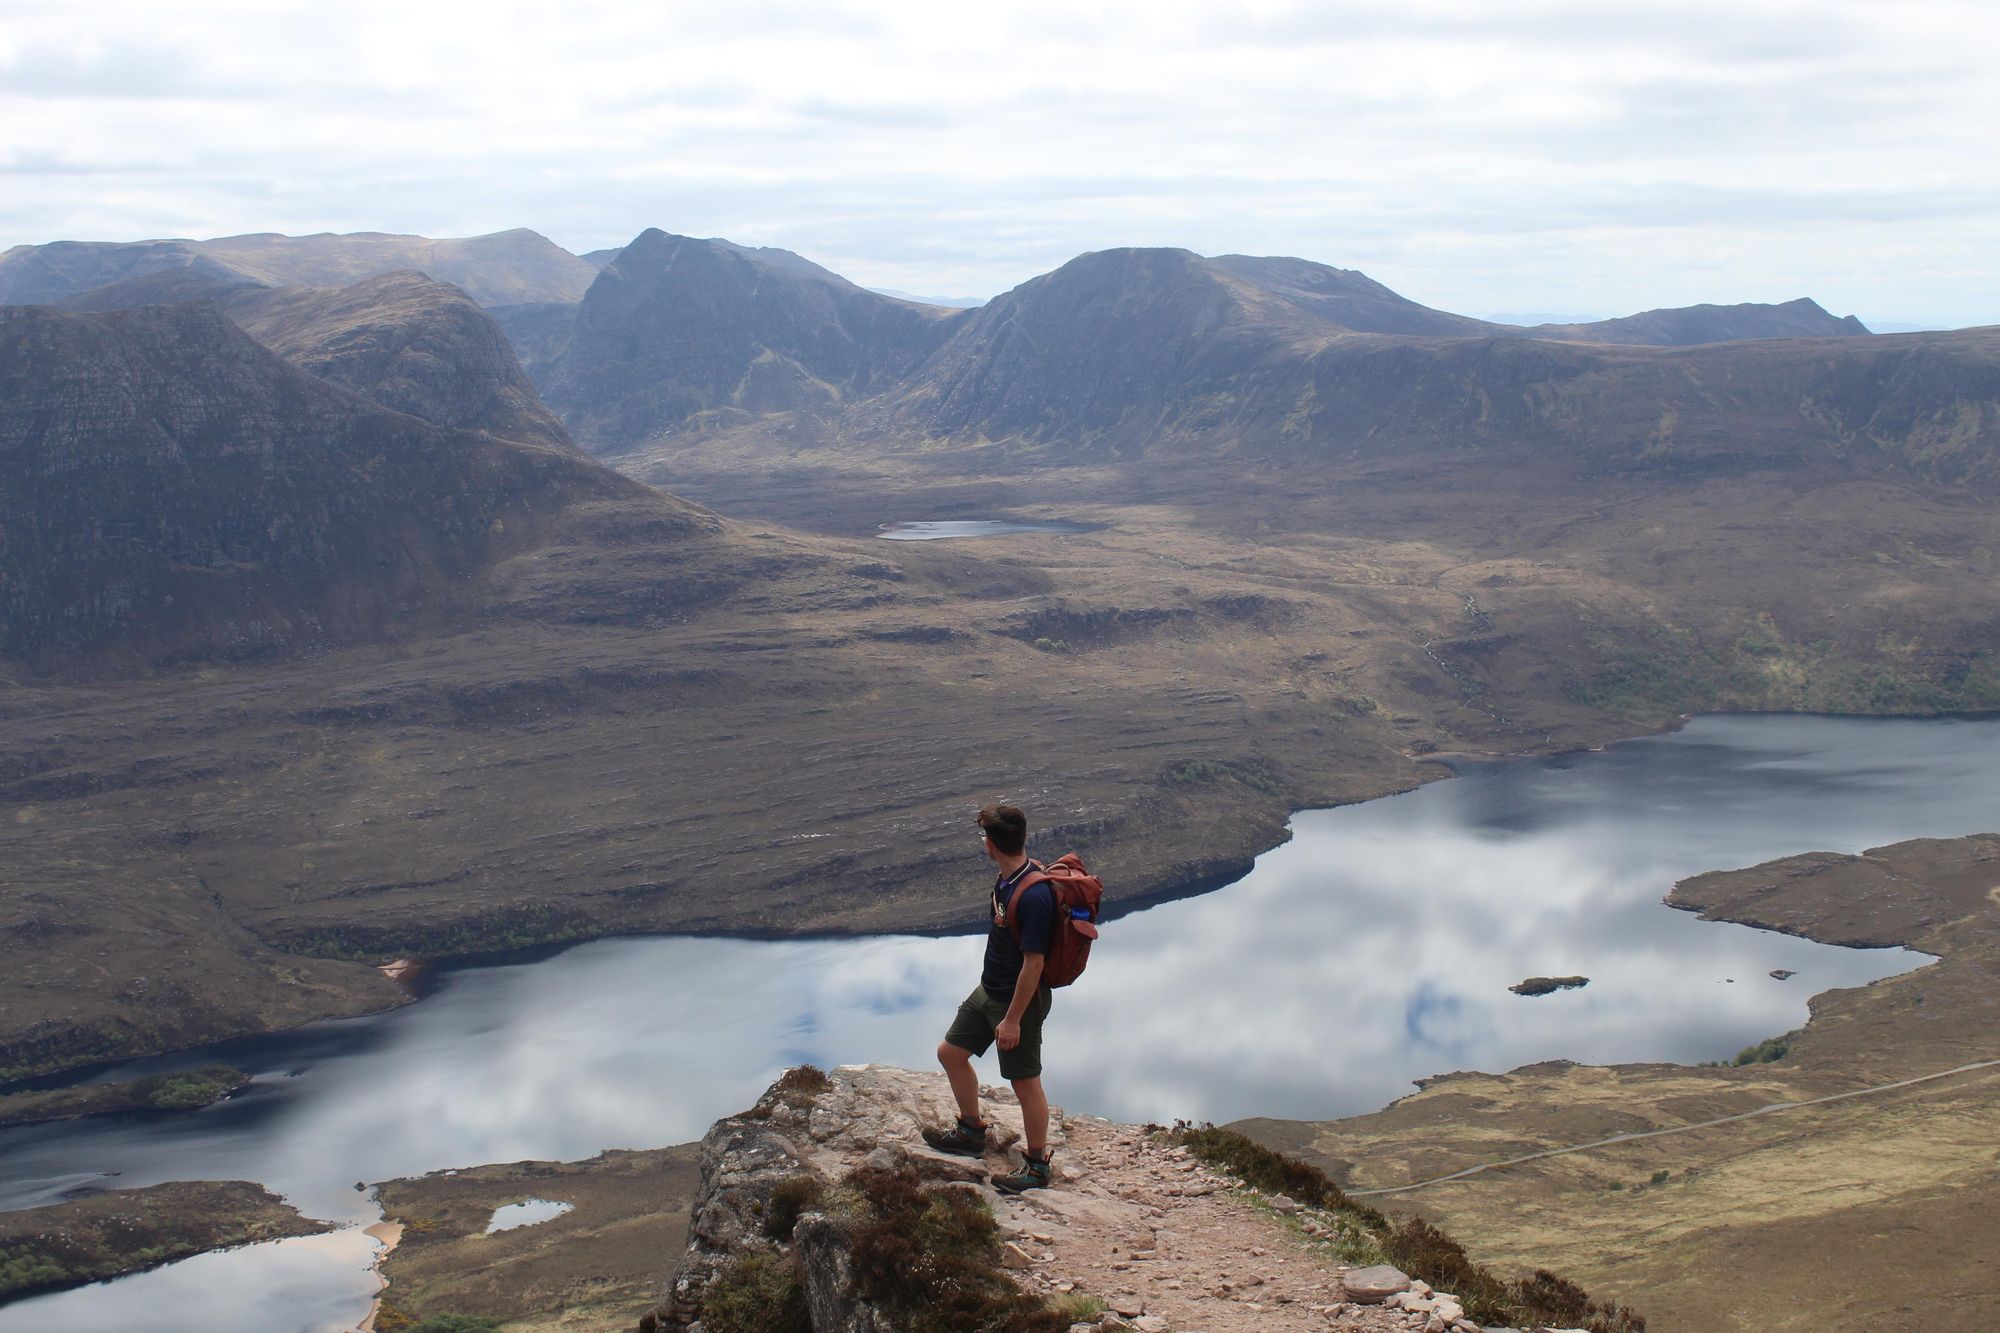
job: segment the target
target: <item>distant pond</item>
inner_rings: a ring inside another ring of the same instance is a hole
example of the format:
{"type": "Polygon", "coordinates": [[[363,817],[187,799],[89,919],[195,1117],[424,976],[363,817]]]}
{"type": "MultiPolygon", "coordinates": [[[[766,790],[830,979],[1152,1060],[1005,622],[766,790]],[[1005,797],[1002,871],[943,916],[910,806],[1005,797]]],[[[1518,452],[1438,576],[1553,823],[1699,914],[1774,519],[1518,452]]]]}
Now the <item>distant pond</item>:
{"type": "Polygon", "coordinates": [[[938,520],[885,523],[876,535],[882,539],[900,541],[921,541],[956,539],[1026,533],[1079,534],[1098,530],[1098,525],[1056,520],[938,520]]]}
{"type": "MultiPolygon", "coordinates": [[[[1906,950],[1853,950],[1696,918],[1660,901],[1677,878],[1810,850],[1852,851],[1917,836],[1955,836],[1995,827],[1991,774],[2000,770],[2000,721],[1717,717],[1600,752],[1466,765],[1456,779],[1359,805],[1296,814],[1290,836],[1234,885],[1112,921],[1086,978],[1058,996],[1049,1027],[1047,1086],[1060,1105],[1125,1120],[1331,1117],[1377,1109],[1429,1074],[1565,1058],[1590,1062],[1715,1060],[1804,1023],[1814,993],[1889,976],[1929,961],[1906,950]],[[1588,986],[1527,999],[1507,989],[1529,977],[1590,977],[1588,986]]],[[[696,1140],[715,1117],[745,1107],[784,1066],[875,1061],[924,1068],[954,1005],[972,985],[981,946],[978,937],[752,941],[668,937],[594,942],[534,963],[444,972],[432,997],[396,1012],[134,1065],[136,1074],[220,1057],[257,1074],[246,1093],[206,1111],[0,1130],[0,1208],[23,1208],[89,1190],[170,1180],[240,1178],[265,1182],[314,1216],[359,1223],[377,1214],[354,1182],[520,1158],[564,1159],[696,1140]]],[[[133,1278],[0,1308],[0,1333],[73,1333],[110,1328],[288,1331],[344,1329],[367,1308],[367,1242],[352,1231],[209,1256],[133,1278]]],[[[970,916],[989,881],[971,844],[962,876],[970,916]]]]}

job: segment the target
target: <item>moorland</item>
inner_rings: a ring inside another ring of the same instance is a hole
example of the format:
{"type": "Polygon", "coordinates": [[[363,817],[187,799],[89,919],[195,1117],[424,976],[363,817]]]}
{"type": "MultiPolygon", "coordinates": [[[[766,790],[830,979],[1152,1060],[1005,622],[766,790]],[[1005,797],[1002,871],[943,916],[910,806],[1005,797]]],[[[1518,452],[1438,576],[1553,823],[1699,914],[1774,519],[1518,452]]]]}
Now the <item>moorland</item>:
{"type": "MultiPolygon", "coordinates": [[[[646,231],[621,251],[570,257],[525,232],[459,242],[373,236],[18,247],[0,261],[0,658],[0,1083],[406,1001],[380,966],[402,958],[471,957],[615,933],[924,931],[967,924],[980,886],[965,837],[976,805],[1008,797],[1035,813],[1037,846],[1079,847],[1130,904],[1226,882],[1281,836],[1290,810],[1369,798],[1444,774],[1432,756],[1584,747],[1718,708],[1926,714],[2000,707],[1999,329],[1877,337],[1812,305],[1704,307],[1527,330],[1426,309],[1359,274],[1302,261],[1131,249],[1086,255],[974,310],[928,307],[864,290],[795,255],[646,231]],[[877,541],[892,520],[1013,517],[1078,520],[1089,532],[930,543],[877,541]]],[[[1789,1091],[1891,1076],[1943,1050],[1905,1039],[1940,968],[1822,1006],[1812,1032],[1873,1032],[1869,1047],[1816,1035],[1782,1071],[1517,1071],[1494,1104],[1596,1119],[1590,1088],[1668,1119],[1789,1091]]],[[[1644,1186],[1482,1211],[1440,1192],[1458,1230],[1589,1273],[1622,1233],[1605,1209],[1654,1218],[1644,1186]]],[[[1451,1103],[1470,1140],[1418,1147],[1405,1130],[1469,1085],[1446,1081],[1368,1125],[1278,1131],[1372,1185],[1471,1159],[1493,1120],[1451,1103]]],[[[1942,1156],[1884,1214],[1955,1218],[1958,1174],[1942,1156]]],[[[1839,918],[1851,880],[1814,879],[1810,931],[1839,918]]],[[[1660,1246],[1661,1255],[1714,1256],[1743,1236],[1660,1246]]],[[[1877,931],[1930,947],[1919,925],[1886,917],[1877,931]]]]}

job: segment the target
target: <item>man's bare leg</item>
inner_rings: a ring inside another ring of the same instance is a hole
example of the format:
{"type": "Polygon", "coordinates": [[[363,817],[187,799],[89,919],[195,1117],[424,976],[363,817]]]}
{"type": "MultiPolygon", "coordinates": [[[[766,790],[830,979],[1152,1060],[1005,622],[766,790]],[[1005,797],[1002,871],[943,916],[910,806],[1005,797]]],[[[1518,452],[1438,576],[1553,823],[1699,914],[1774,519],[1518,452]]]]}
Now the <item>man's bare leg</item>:
{"type": "Polygon", "coordinates": [[[1048,1105],[1041,1079],[1038,1075],[1029,1079],[1012,1080],[1012,1085],[1022,1112],[1027,1155],[1042,1159],[1047,1157],[1049,1118],[1048,1105]]]}
{"type": "MultiPolygon", "coordinates": [[[[937,1047],[937,1056],[946,1074],[962,1119],[970,1124],[982,1123],[979,1110],[979,1083],[970,1052],[946,1042],[937,1047]]],[[[1046,1103],[1043,1107],[1044,1123],[1046,1125],[1046,1103]]]]}

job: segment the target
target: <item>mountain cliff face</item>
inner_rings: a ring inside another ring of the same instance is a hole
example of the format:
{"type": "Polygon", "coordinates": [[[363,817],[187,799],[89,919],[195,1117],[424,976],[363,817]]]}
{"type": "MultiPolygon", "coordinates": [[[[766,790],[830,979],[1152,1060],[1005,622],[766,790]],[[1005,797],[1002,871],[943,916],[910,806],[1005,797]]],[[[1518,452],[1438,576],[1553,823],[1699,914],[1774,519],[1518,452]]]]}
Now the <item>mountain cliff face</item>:
{"type": "Polygon", "coordinates": [[[67,242],[15,247],[0,255],[0,304],[47,304],[130,277],[183,268],[204,267],[270,286],[337,286],[399,270],[414,269],[461,288],[478,302],[489,305],[543,301],[578,301],[596,274],[594,266],[529,229],[516,229],[481,237],[440,239],[379,233],[323,234],[302,237],[256,234],[204,240],[161,240],[126,243],[67,242]]]}
{"type": "Polygon", "coordinates": [[[784,251],[758,250],[648,230],[604,267],[579,307],[564,346],[539,365],[537,386],[578,439],[594,450],[618,449],[699,417],[730,419],[771,412],[829,409],[890,386],[916,366],[943,338],[960,315],[876,295],[784,251]]]}
{"type": "Polygon", "coordinates": [[[1741,340],[1812,337],[1868,337],[1871,331],[1853,316],[1837,318],[1807,297],[1780,304],[1701,305],[1648,311],[1626,317],[1590,323],[1540,325],[1528,331],[1533,337],[1628,345],[1681,346],[1741,340]]]}
{"type": "Polygon", "coordinates": [[[73,662],[78,654],[149,657],[257,655],[385,635],[401,616],[453,607],[471,577],[530,542],[544,521],[583,501],[675,504],[554,444],[508,441],[390,411],[286,363],[242,332],[213,304],[199,303],[83,316],[37,307],[0,309],[0,654],[46,666],[73,662]]]}

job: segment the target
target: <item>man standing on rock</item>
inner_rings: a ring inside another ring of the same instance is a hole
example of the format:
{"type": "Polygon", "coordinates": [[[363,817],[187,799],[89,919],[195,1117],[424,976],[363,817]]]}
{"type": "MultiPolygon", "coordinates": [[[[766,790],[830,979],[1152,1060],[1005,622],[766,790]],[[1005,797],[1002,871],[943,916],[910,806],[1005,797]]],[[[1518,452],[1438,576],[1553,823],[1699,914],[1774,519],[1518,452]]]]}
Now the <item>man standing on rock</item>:
{"type": "Polygon", "coordinates": [[[1041,979],[1055,921],[1055,895],[1046,880],[1030,884],[1014,906],[1015,890],[1034,866],[1025,852],[1027,820],[1020,808],[1001,804],[982,808],[977,817],[985,854],[998,866],[981,981],[963,1003],[937,1052],[959,1108],[959,1122],[949,1130],[924,1129],[923,1137],[934,1149],[967,1156],[982,1157],[987,1147],[987,1127],[979,1111],[979,1081],[971,1061],[997,1042],[1001,1075],[1011,1083],[1021,1109],[1025,1135],[1023,1168],[991,1182],[1002,1192],[1017,1193],[1050,1185],[1048,1102],[1040,1080],[1042,1024],[1052,1004],[1052,992],[1041,979]]]}

